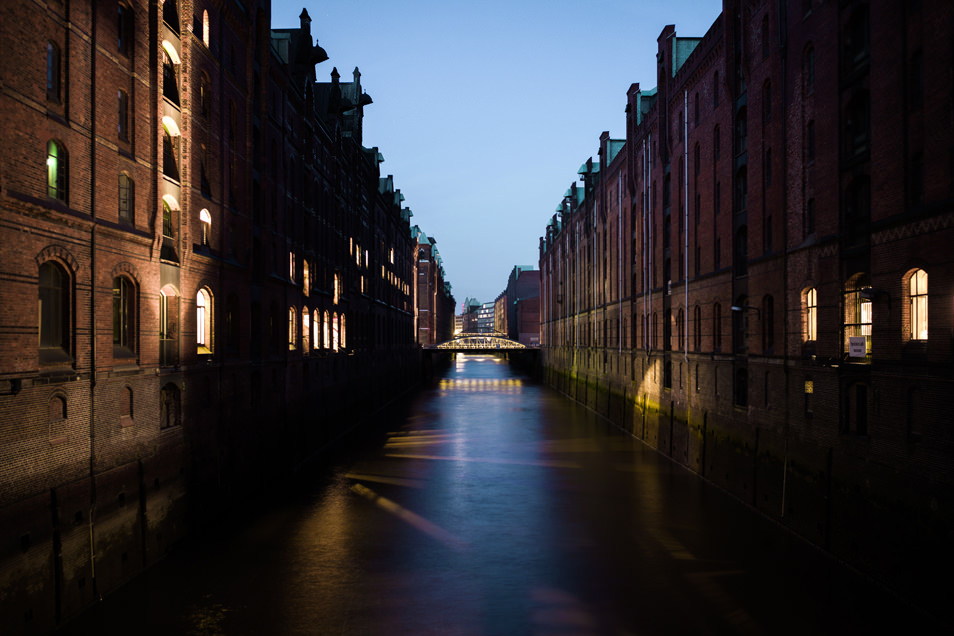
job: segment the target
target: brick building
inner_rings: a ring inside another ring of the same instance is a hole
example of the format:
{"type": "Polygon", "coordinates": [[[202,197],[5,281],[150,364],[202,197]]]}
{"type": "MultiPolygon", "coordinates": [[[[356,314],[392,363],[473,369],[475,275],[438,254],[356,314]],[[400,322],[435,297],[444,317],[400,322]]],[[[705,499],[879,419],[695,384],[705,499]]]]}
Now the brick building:
{"type": "Polygon", "coordinates": [[[931,585],[933,564],[951,559],[954,428],[945,401],[953,389],[954,263],[949,247],[954,239],[954,92],[952,88],[954,8],[941,0],[917,2],[777,2],[725,0],[723,12],[702,37],[683,37],[667,25],[658,38],[656,87],[647,90],[634,83],[626,94],[626,139],[600,138],[598,159],[586,161],[540,240],[541,336],[549,381],[613,418],[645,442],[926,607],[936,606],[951,588],[931,585]]]}
{"type": "Polygon", "coordinates": [[[434,345],[448,341],[453,336],[455,301],[451,292],[451,285],[446,279],[442,260],[434,238],[427,236],[416,224],[412,229],[412,236],[416,242],[416,252],[414,260],[415,331],[418,343],[423,346],[434,345]]]}
{"type": "Polygon", "coordinates": [[[507,286],[495,301],[494,310],[495,331],[506,335],[509,339],[527,345],[535,345],[539,343],[539,301],[540,279],[539,272],[531,266],[515,266],[509,275],[507,286]]]}
{"type": "Polygon", "coordinates": [[[157,560],[197,520],[263,485],[267,476],[304,460],[355,425],[359,416],[413,385],[419,367],[412,291],[415,254],[407,211],[391,177],[380,174],[381,153],[362,144],[362,119],[371,99],[363,90],[357,68],[346,82],[332,69],[329,81],[318,82],[315,67],[329,57],[313,40],[307,11],[296,28],[272,30],[268,0],[60,1],[40,3],[17,0],[0,5],[0,47],[7,62],[0,73],[0,121],[7,136],[0,170],[0,306],[0,543],[17,548],[0,551],[0,624],[45,632],[157,560]]]}

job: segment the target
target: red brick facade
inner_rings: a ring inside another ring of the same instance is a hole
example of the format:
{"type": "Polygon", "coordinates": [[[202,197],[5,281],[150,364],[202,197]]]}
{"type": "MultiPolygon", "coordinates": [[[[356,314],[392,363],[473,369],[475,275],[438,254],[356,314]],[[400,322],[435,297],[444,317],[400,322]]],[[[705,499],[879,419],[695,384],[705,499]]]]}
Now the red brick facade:
{"type": "Polygon", "coordinates": [[[355,425],[359,416],[412,385],[420,362],[413,331],[412,274],[415,256],[407,212],[390,176],[381,175],[378,149],[363,147],[361,120],[369,100],[356,69],[347,83],[325,65],[332,81],[317,82],[315,66],[328,57],[313,41],[306,11],[298,28],[271,30],[268,1],[218,3],[202,0],[16,1],[0,5],[0,42],[6,63],[0,73],[0,122],[8,137],[0,168],[0,546],[0,624],[33,632],[47,631],[154,562],[197,519],[190,511],[212,511],[256,488],[277,468],[301,462],[355,425]]]}
{"type": "Polygon", "coordinates": [[[626,137],[618,142],[602,135],[598,160],[587,162],[541,240],[541,338],[551,383],[609,415],[651,445],[811,540],[930,607],[942,594],[927,575],[940,555],[951,556],[954,431],[946,403],[952,387],[954,307],[954,130],[951,126],[954,11],[948,2],[774,2],[726,0],[723,11],[703,38],[684,38],[668,25],[658,37],[656,88],[646,91],[635,83],[627,93],[626,137]]]}

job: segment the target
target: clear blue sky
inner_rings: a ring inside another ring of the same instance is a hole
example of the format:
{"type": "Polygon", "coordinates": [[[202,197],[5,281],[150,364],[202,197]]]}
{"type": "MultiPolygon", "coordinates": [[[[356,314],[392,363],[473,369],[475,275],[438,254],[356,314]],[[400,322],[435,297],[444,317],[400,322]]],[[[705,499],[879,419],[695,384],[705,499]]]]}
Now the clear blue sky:
{"type": "Polygon", "coordinates": [[[600,132],[607,130],[614,139],[625,137],[626,90],[635,81],[644,89],[655,87],[656,40],[665,25],[674,24],[679,37],[703,36],[721,11],[721,0],[496,0],[452,2],[445,0],[272,0],[272,28],[296,28],[303,7],[312,19],[312,34],[330,57],[316,68],[319,81],[329,81],[334,66],[346,82],[357,65],[362,75],[362,85],[375,102],[365,109],[363,145],[378,148],[385,158],[381,174],[392,174],[414,215],[411,221],[435,238],[459,309],[466,296],[488,303],[503,291],[513,265],[537,265],[539,238],[582,163],[598,153],[600,132]]]}

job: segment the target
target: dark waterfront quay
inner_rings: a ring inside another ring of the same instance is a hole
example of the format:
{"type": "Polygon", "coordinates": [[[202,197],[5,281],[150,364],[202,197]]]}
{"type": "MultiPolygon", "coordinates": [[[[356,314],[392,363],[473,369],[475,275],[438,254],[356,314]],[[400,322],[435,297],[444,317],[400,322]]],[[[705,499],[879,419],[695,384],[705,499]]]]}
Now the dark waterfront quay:
{"type": "Polygon", "coordinates": [[[381,423],[386,436],[370,439],[334,469],[303,474],[296,489],[279,489],[263,510],[208,531],[62,629],[62,635],[127,633],[132,624],[140,634],[246,635],[261,634],[805,634],[928,633],[934,629],[924,617],[811,546],[552,390],[517,375],[500,359],[460,355],[446,373],[416,399],[398,421],[381,423]]]}

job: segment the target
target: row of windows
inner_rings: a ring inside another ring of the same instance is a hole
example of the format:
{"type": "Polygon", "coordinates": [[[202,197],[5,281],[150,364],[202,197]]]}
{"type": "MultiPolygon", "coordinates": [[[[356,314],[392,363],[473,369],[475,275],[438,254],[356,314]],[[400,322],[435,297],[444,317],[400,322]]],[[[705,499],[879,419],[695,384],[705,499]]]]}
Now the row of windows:
{"type": "MultiPolygon", "coordinates": [[[[870,356],[873,319],[873,301],[879,292],[872,290],[865,274],[857,274],[850,279],[843,292],[843,350],[849,357],[860,358],[870,356]]],[[[902,320],[905,340],[926,342],[928,338],[928,273],[922,269],[913,269],[903,277],[905,300],[902,310],[902,320]]],[[[746,296],[739,297],[731,308],[735,352],[744,352],[749,331],[749,316],[754,312],[761,325],[762,352],[771,353],[774,347],[775,313],[773,296],[768,295],[763,298],[761,306],[749,306],[746,296]]],[[[675,316],[667,312],[660,331],[658,314],[642,316],[642,344],[659,348],[661,336],[663,348],[681,348],[685,343],[685,316],[681,308],[675,316]]],[[[813,343],[818,340],[819,299],[817,288],[804,289],[801,295],[801,338],[804,343],[813,343]]],[[[712,315],[713,350],[721,351],[723,334],[722,325],[723,311],[720,303],[714,303],[712,315]]],[[[703,308],[697,304],[693,310],[693,348],[697,351],[702,349],[703,323],[703,308]]],[[[590,342],[592,334],[585,326],[582,333],[585,342],[590,342]]],[[[634,328],[640,318],[634,314],[634,328]]]]}
{"type": "MultiPolygon", "coordinates": [[[[160,429],[167,429],[181,424],[181,407],[180,388],[174,383],[167,383],[160,391],[159,414],[160,429]]],[[[57,393],[50,397],[48,405],[48,417],[50,425],[51,442],[59,442],[66,441],[65,429],[57,430],[54,426],[63,424],[69,419],[67,396],[57,393]]],[[[124,385],[119,392],[118,399],[119,425],[125,427],[133,425],[135,421],[134,396],[132,388],[124,385]]]]}
{"type": "MultiPolygon", "coordinates": [[[[73,288],[71,278],[65,267],[54,261],[47,261],[40,266],[38,287],[39,313],[38,321],[40,358],[45,364],[71,361],[73,288]]],[[[138,291],[133,280],[121,274],[114,278],[112,285],[112,318],[114,358],[135,358],[138,347],[137,315],[138,291]]],[[[346,321],[344,313],[314,310],[313,314],[305,307],[301,313],[302,327],[300,341],[303,351],[310,352],[312,348],[336,351],[346,348],[346,321]]],[[[159,314],[160,363],[175,362],[178,335],[178,299],[173,289],[160,290],[159,314]]],[[[213,296],[208,288],[201,288],[196,295],[196,345],[198,354],[212,354],[214,340],[213,317],[213,296]]],[[[226,348],[234,351],[238,348],[239,311],[237,298],[233,294],[224,311],[226,348]]],[[[298,348],[298,312],[294,307],[289,309],[288,338],[289,350],[298,348]]],[[[272,346],[276,346],[278,319],[274,306],[271,318],[272,346]]]]}

